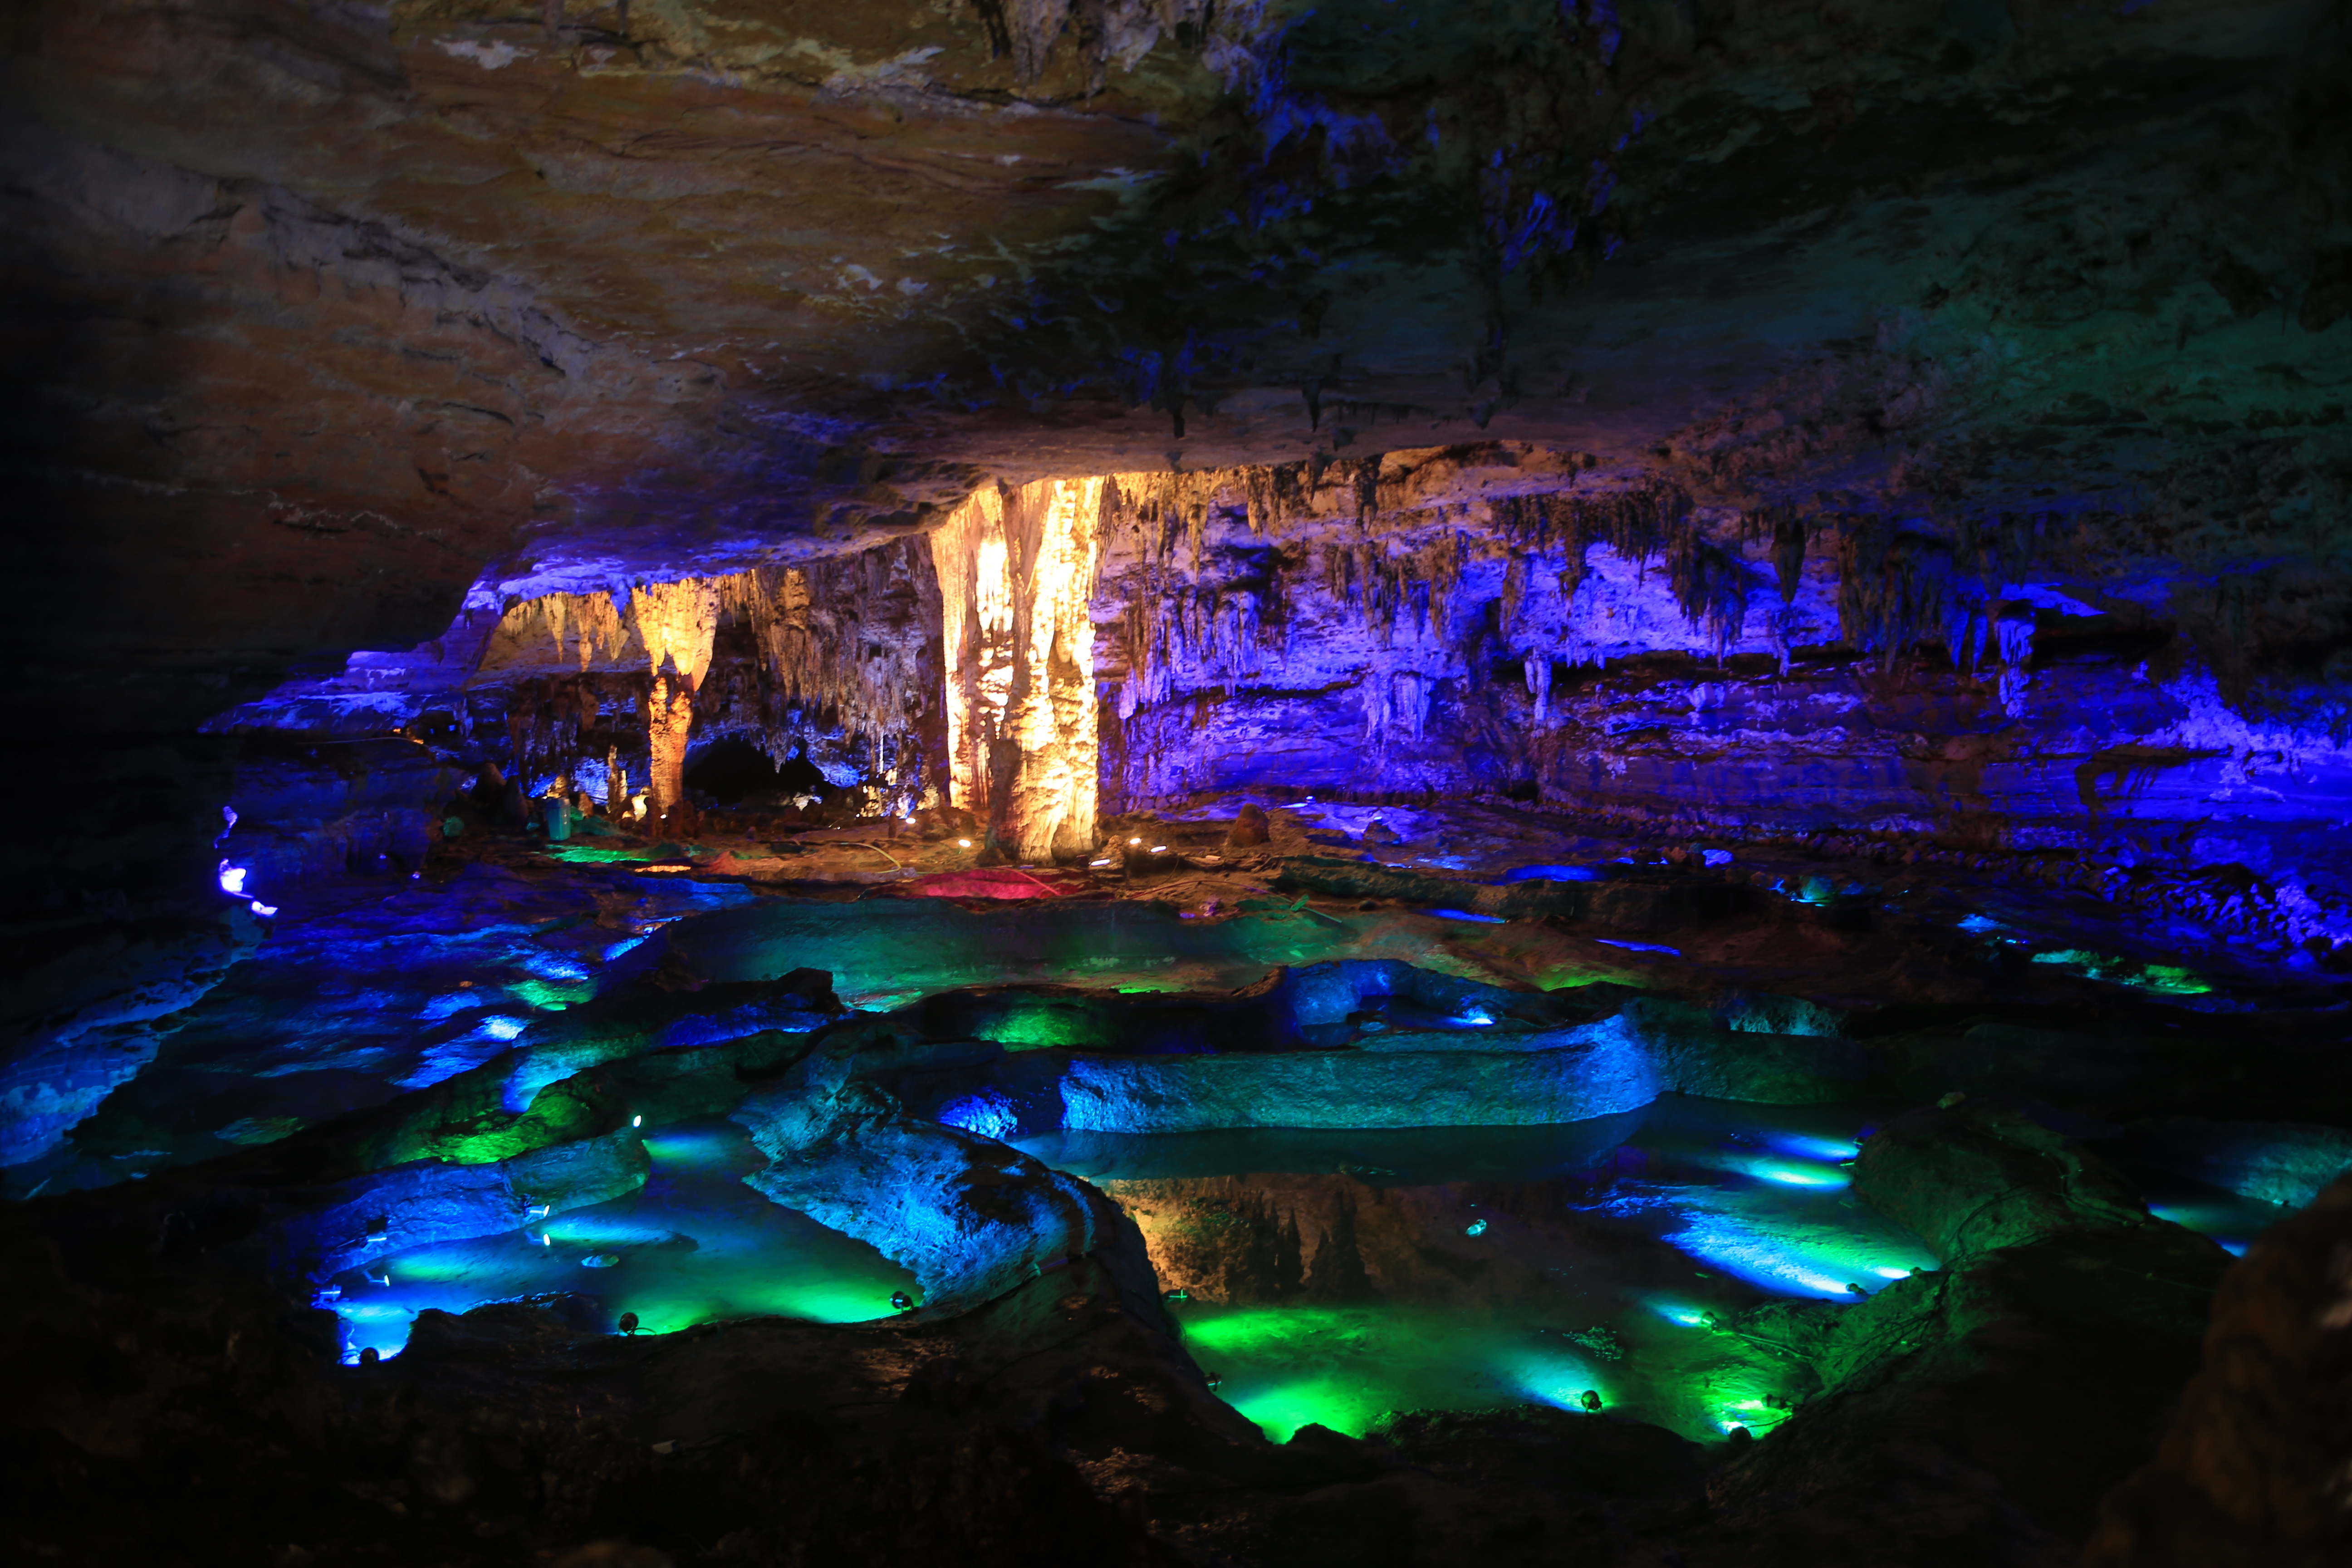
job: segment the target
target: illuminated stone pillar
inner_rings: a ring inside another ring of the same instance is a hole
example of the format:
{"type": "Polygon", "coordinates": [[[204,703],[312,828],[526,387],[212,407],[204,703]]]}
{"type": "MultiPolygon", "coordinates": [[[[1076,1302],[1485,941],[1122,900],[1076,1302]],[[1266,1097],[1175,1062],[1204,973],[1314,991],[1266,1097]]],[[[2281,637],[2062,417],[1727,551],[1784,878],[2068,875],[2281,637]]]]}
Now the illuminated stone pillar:
{"type": "Polygon", "coordinates": [[[679,583],[638,584],[632,597],[632,611],[654,676],[647,703],[649,757],[648,818],[657,822],[684,799],[683,775],[697,689],[710,662],[719,612],[719,584],[709,579],[689,579],[679,583]]]}
{"type": "Polygon", "coordinates": [[[1024,862],[1087,853],[1095,847],[1098,749],[1091,616],[1102,479],[1042,480],[1016,489],[986,489],[975,494],[930,536],[941,594],[951,804],[971,810],[986,824],[990,844],[1024,862]]]}

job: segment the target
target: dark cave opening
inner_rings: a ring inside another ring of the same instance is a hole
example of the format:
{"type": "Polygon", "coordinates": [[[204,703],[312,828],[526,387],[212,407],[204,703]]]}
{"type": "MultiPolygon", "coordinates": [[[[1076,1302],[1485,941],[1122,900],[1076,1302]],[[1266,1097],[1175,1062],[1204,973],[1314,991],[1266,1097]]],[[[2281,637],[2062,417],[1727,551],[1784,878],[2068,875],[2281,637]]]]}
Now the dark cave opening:
{"type": "Polygon", "coordinates": [[[825,797],[833,788],[803,750],[780,765],[751,738],[726,734],[705,742],[689,752],[684,776],[688,788],[707,794],[720,805],[733,806],[754,795],[780,800],[794,796],[825,797]]]}

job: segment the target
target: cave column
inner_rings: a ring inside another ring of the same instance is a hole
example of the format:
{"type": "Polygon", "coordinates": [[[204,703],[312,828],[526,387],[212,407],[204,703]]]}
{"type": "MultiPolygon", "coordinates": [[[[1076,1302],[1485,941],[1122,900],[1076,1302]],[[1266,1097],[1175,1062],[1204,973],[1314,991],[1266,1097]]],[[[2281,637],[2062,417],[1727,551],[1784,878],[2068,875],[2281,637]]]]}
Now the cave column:
{"type": "Polygon", "coordinates": [[[685,800],[683,776],[697,689],[710,663],[719,610],[718,584],[710,579],[689,579],[679,583],[639,584],[632,596],[632,611],[647,656],[652,682],[647,700],[649,768],[647,820],[657,823],[685,800]]]}
{"type": "Polygon", "coordinates": [[[941,595],[951,805],[970,810],[986,825],[990,847],[1025,862],[1090,852],[1095,846],[1099,750],[1091,615],[1103,480],[1095,477],[982,489],[931,536],[941,595]]]}

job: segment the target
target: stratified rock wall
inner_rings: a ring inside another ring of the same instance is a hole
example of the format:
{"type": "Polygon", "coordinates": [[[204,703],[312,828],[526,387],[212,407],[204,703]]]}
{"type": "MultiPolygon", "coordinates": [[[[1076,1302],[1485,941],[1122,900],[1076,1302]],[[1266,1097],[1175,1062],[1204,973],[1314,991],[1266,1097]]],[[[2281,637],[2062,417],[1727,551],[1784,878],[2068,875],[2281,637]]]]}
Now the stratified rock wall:
{"type": "Polygon", "coordinates": [[[2145,592],[2165,563],[2100,556],[2119,520],[2096,511],[1936,520],[1858,511],[1696,505],[1685,491],[1565,453],[1504,443],[1389,454],[1383,460],[1111,479],[1097,622],[1106,805],[1131,809],[1234,788],[1396,802],[1479,795],[1517,799],[1642,832],[1717,839],[1830,839],[1850,852],[1966,861],[1990,854],[2109,897],[2152,875],[2231,879],[2158,900],[2223,928],[2299,943],[2342,931],[2348,884],[2336,825],[2352,812],[2352,759],[2338,707],[2289,714],[2229,697],[2219,669],[2230,650],[2145,592]]]}

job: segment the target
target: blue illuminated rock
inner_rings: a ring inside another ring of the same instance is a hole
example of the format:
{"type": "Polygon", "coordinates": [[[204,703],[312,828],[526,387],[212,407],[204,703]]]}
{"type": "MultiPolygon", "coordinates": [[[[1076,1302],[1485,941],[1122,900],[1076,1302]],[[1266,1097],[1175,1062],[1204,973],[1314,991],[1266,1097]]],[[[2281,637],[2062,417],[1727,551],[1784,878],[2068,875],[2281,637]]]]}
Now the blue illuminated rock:
{"type": "Polygon", "coordinates": [[[419,1163],[348,1182],[308,1213],[286,1225],[272,1248],[286,1264],[320,1281],[383,1256],[429,1243],[468,1238],[522,1229],[530,1219],[592,1205],[643,1186],[651,1163],[636,1131],[625,1129],[602,1137],[561,1144],[506,1161],[471,1165],[419,1163]]]}
{"type": "Polygon", "coordinates": [[[815,1105],[757,1096],[734,1113],[774,1163],[744,1180],[775,1201],[866,1241],[914,1272],[934,1313],[965,1310],[1004,1294],[1046,1269],[1091,1254],[1111,1258],[1145,1300],[1153,1296],[1150,1267],[1135,1227],[1098,1191],[998,1142],[904,1115],[887,1096],[851,1079],[815,1105]]]}
{"type": "Polygon", "coordinates": [[[2133,1143],[2166,1167],[2241,1194],[2296,1209],[2310,1204],[2326,1186],[2352,1168],[2352,1133],[2341,1128],[2298,1123],[2210,1121],[2192,1118],[2168,1118],[2134,1123],[2129,1130],[2133,1143]]]}

